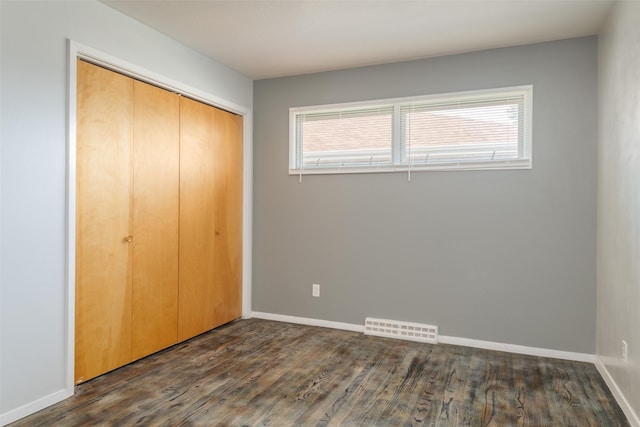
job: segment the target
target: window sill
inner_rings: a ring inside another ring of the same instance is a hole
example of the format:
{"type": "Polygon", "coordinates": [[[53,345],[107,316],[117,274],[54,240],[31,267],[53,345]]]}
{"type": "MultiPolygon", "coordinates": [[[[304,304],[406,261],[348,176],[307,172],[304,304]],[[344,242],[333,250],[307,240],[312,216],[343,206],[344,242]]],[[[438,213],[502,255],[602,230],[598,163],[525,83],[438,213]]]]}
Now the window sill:
{"type": "Polygon", "coordinates": [[[390,165],[378,166],[356,167],[313,168],[307,169],[289,169],[289,175],[311,175],[334,174],[369,173],[412,172],[437,171],[466,171],[489,170],[509,170],[532,169],[532,159],[520,159],[516,160],[489,162],[444,163],[429,165],[396,166],[390,165]]]}

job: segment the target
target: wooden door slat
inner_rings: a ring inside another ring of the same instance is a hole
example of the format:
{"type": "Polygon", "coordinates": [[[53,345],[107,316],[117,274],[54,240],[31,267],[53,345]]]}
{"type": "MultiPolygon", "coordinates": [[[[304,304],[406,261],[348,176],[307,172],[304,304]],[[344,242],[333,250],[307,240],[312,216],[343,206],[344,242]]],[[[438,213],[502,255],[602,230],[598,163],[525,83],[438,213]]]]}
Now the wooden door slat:
{"type": "Polygon", "coordinates": [[[179,95],[139,81],[135,81],[134,85],[133,192],[133,236],[132,359],[140,358],[177,343],[178,264],[179,186],[179,95]]]}
{"type": "Polygon", "coordinates": [[[131,203],[132,115],[133,83],[132,79],[82,61],[77,62],[77,124],[76,283],[75,382],[81,382],[128,363],[131,359],[131,245],[126,241],[131,232],[131,203]]]}

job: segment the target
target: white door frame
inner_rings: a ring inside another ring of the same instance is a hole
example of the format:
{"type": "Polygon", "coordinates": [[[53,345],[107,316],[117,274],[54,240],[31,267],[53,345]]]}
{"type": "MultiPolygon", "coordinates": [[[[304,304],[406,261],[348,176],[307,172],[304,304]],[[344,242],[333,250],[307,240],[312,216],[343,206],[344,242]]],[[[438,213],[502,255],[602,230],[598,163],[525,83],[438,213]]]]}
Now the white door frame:
{"type": "Polygon", "coordinates": [[[66,276],[66,320],[65,324],[66,350],[66,391],[69,397],[74,394],[75,316],[75,250],[76,228],[76,78],[76,60],[80,58],[171,91],[234,113],[243,116],[243,252],[242,311],[243,317],[251,317],[252,245],[252,161],[253,155],[252,132],[252,111],[227,100],[189,86],[82,44],[69,39],[68,44],[69,51],[67,122],[67,207],[66,276]]]}

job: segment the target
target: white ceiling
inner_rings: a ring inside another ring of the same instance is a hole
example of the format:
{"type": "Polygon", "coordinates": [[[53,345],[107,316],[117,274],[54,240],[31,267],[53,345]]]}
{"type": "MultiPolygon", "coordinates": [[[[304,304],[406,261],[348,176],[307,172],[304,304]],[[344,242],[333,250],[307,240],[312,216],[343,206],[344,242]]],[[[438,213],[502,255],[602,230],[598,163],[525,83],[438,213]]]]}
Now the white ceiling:
{"type": "Polygon", "coordinates": [[[296,0],[168,0],[160,1],[138,0],[100,0],[105,4],[230,67],[252,79],[260,79],[408,60],[590,35],[597,33],[608,12],[613,0],[296,0]]]}

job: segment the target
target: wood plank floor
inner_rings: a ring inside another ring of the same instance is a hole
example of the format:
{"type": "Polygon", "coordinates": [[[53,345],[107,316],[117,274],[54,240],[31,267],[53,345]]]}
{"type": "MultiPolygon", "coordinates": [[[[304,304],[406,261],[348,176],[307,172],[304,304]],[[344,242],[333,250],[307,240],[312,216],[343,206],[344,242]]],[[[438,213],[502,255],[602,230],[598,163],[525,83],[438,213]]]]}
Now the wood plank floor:
{"type": "Polygon", "coordinates": [[[235,322],[78,386],[73,397],[17,422],[11,426],[129,426],[422,426],[629,426],[624,416],[593,364],[519,355],[440,344],[432,345],[372,337],[357,333],[254,319],[235,322]]]}

